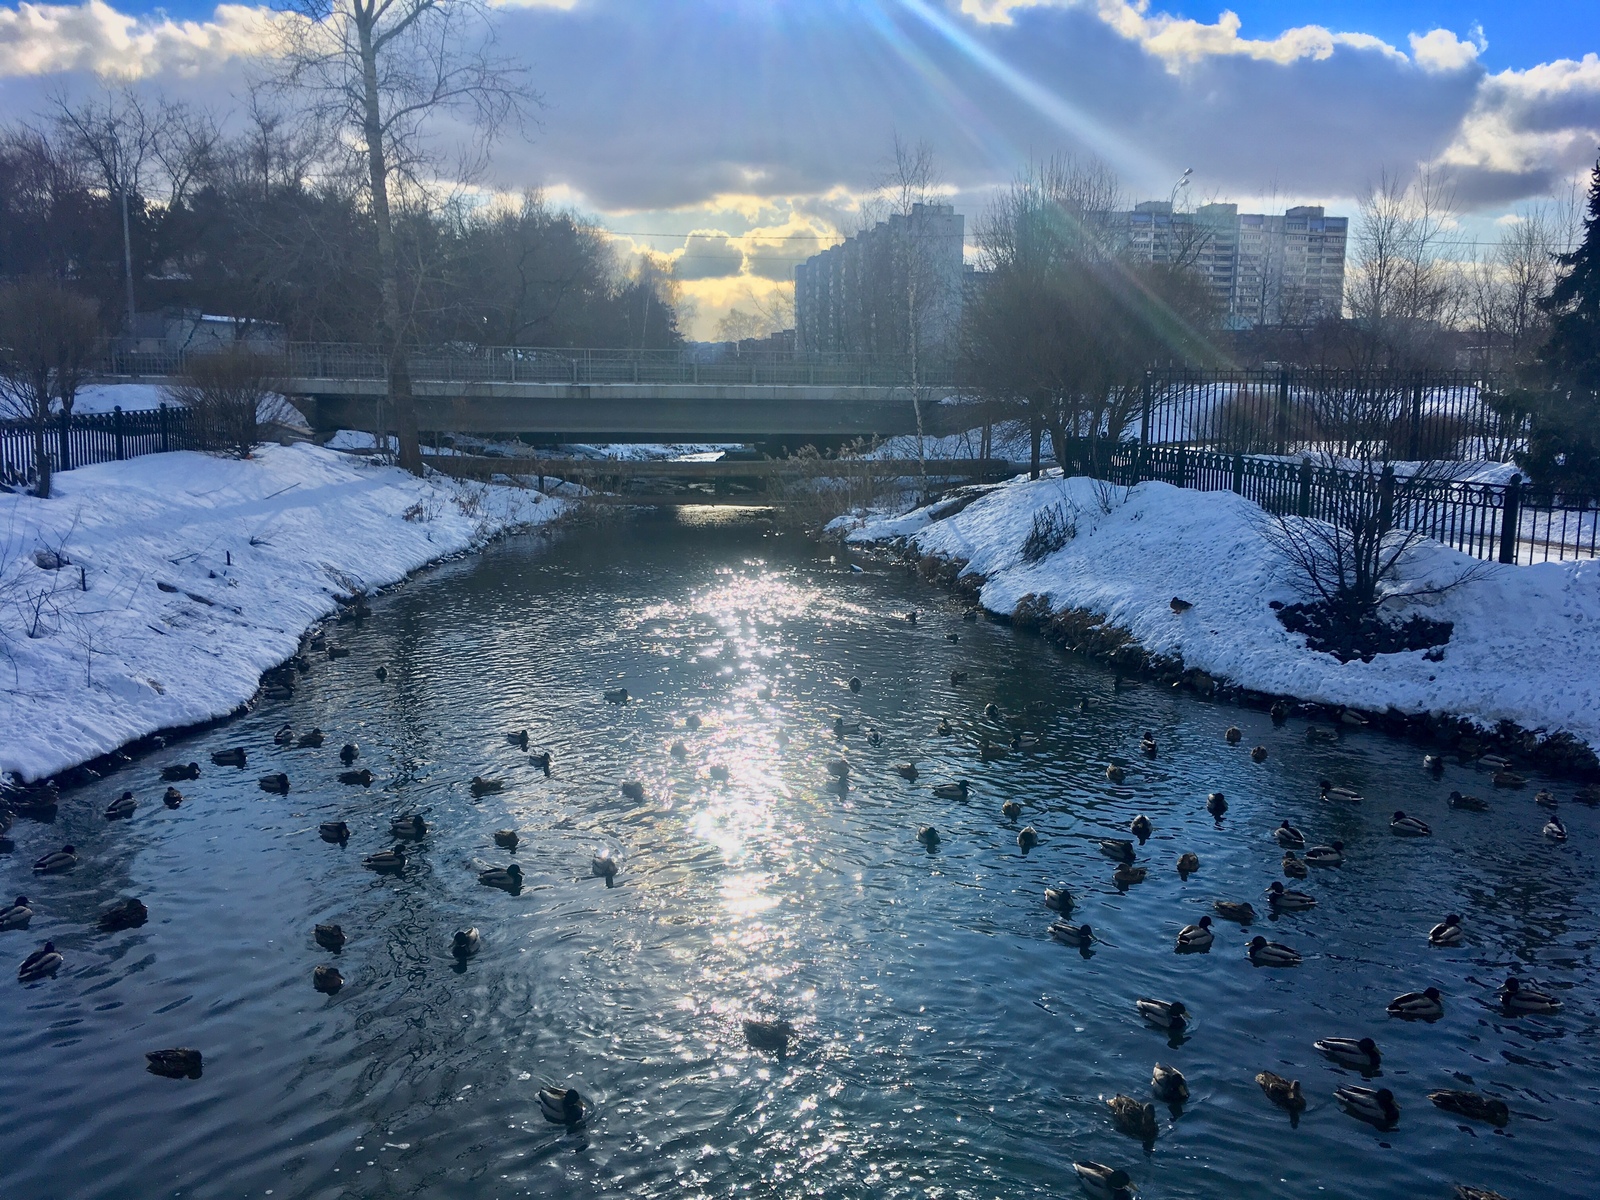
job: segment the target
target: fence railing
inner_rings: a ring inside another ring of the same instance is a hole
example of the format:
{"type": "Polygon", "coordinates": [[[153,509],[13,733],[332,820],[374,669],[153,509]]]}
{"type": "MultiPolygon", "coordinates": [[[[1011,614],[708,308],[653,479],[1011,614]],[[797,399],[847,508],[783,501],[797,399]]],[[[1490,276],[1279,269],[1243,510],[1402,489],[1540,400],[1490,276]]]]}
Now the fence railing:
{"type": "MultiPolygon", "coordinates": [[[[194,414],[187,408],[163,405],[154,410],[124,412],[119,406],[109,413],[54,416],[44,429],[44,450],[52,473],[76,467],[172,450],[195,448],[194,414]]],[[[32,421],[0,421],[0,483],[16,488],[30,484],[37,476],[36,427],[32,421]]]]}

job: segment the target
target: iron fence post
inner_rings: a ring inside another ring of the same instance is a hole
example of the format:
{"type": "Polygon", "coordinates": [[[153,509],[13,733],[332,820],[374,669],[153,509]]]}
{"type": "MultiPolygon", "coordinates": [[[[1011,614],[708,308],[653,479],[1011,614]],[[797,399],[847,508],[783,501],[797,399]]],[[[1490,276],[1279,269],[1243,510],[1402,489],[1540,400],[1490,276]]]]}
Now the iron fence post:
{"type": "Polygon", "coordinates": [[[1502,511],[1498,559],[1501,564],[1515,564],[1520,528],[1520,509],[1522,478],[1520,474],[1514,474],[1506,486],[1502,511]]]}
{"type": "Polygon", "coordinates": [[[1311,513],[1311,503],[1313,476],[1313,469],[1310,460],[1302,460],[1299,473],[1299,489],[1297,507],[1298,516],[1309,517],[1311,513]]]}
{"type": "Polygon", "coordinates": [[[121,461],[125,460],[124,437],[123,410],[120,405],[115,405],[113,411],[114,449],[116,461],[121,461]]]}
{"type": "Polygon", "coordinates": [[[1287,369],[1280,369],[1277,384],[1277,399],[1275,419],[1276,431],[1276,453],[1281,456],[1287,453],[1287,446],[1289,423],[1289,405],[1290,377],[1287,369]]]}
{"type": "Polygon", "coordinates": [[[1150,379],[1150,373],[1146,371],[1142,386],[1141,406],[1140,441],[1143,447],[1148,448],[1150,441],[1150,429],[1152,410],[1152,391],[1150,379]]]}
{"type": "Polygon", "coordinates": [[[158,421],[161,452],[169,452],[170,448],[168,413],[168,406],[163,402],[158,405],[158,421]]]}
{"type": "Polygon", "coordinates": [[[69,413],[63,411],[60,418],[58,439],[59,443],[59,471],[65,471],[72,469],[72,463],[70,445],[71,417],[69,413]]]}
{"type": "Polygon", "coordinates": [[[1420,379],[1412,388],[1410,419],[1410,430],[1408,450],[1408,458],[1413,461],[1421,459],[1421,442],[1423,402],[1423,387],[1420,379]]]}
{"type": "Polygon", "coordinates": [[[1175,467],[1175,486],[1182,488],[1187,487],[1188,467],[1188,452],[1186,448],[1181,446],[1176,450],[1175,467]]]}
{"type": "Polygon", "coordinates": [[[1395,482],[1394,465],[1385,463],[1381,473],[1379,483],[1379,512],[1378,516],[1380,535],[1388,532],[1393,527],[1393,517],[1395,482]]]}
{"type": "Polygon", "coordinates": [[[1244,458],[1242,454],[1237,452],[1233,455],[1232,464],[1231,490],[1236,494],[1243,494],[1244,458]]]}

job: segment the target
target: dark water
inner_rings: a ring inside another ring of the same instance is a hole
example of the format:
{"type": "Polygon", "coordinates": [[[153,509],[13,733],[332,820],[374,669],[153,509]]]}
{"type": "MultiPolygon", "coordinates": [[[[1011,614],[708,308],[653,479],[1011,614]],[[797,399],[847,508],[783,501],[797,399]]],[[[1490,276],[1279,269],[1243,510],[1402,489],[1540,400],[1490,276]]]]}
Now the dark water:
{"type": "Polygon", "coordinates": [[[1493,793],[1490,814],[1448,811],[1450,788],[1491,793],[1486,776],[1458,766],[1432,781],[1415,748],[1371,734],[1308,749],[1303,727],[1139,684],[1114,693],[1110,675],[995,625],[965,623],[944,598],[877,564],[858,575],[750,519],[687,516],[513,542],[431,573],[376,604],[370,622],[335,634],[353,656],[319,663],[293,704],[271,705],[67,799],[54,827],[19,821],[0,887],[35,899],[33,929],[0,934],[0,1197],[686,1196],[989,1197],[1079,1195],[1070,1162],[1087,1157],[1127,1167],[1146,1197],[1443,1197],[1461,1180],[1520,1197],[1594,1195],[1600,1090],[1594,973],[1596,813],[1564,802],[1571,841],[1547,845],[1533,791],[1493,793]],[[1210,955],[1177,957],[1173,935],[1220,897],[1261,900],[1282,856],[1267,831],[1286,816],[1317,840],[1344,839],[1348,865],[1312,873],[1317,909],[1255,926],[1306,955],[1298,970],[1253,969],[1239,928],[1222,921],[1210,955]],[[1338,1111],[1331,1091],[1356,1079],[1311,1049],[1317,1036],[1376,1036],[1403,1117],[1382,1134],[1338,1111]],[[1194,1095],[1148,1151],[1112,1128],[1103,1100],[1118,1091],[1145,1098],[1154,1061],[1180,1066],[1194,1095]],[[1154,821],[1147,881],[1119,894],[1092,837],[1120,834],[1138,811],[1154,821]],[[1105,941],[1089,958],[1048,939],[1042,885],[1065,879],[1105,941]],[[400,880],[362,870],[394,813],[423,809],[434,828],[400,880]],[[600,1108],[582,1143],[541,1120],[535,1090],[550,1081],[577,1084],[600,1108]],[[206,767],[177,812],[161,808],[158,766],[246,744],[249,770],[206,767]],[[1434,1110],[1425,1093],[1452,1085],[1501,1095],[1515,1114],[1504,1133],[1434,1110]],[[1487,1002],[1509,970],[1560,991],[1560,1016],[1507,1020],[1487,1002]],[[835,714],[882,730],[882,747],[847,736],[854,786],[844,798],[824,789],[835,714]],[[742,1015],[785,1014],[802,1036],[783,1062],[743,1044],[742,1015]],[[314,922],[345,927],[341,994],[313,991],[314,922]],[[508,861],[491,832],[516,826],[527,887],[516,897],[479,886],[475,869],[508,861]],[[1197,1018],[1178,1046],[1134,1015],[1138,995],[1183,999],[1197,1018]],[[203,1079],[171,1082],[145,1073],[143,1051],[173,1044],[205,1052],[203,1079]],[[1390,997],[1432,983],[1444,990],[1447,1015],[1433,1026],[1386,1018],[1390,997]],[[1297,1129],[1253,1084],[1260,1068],[1301,1079],[1311,1103],[1297,1129]],[[23,987],[8,972],[46,936],[67,955],[59,977],[23,987]],[[1004,726],[1042,735],[1035,752],[979,763],[976,738],[1004,726]],[[131,933],[95,933],[95,914],[126,894],[144,898],[152,920],[131,933]],[[352,738],[380,780],[369,792],[336,784],[337,747],[352,738]],[[70,839],[84,854],[74,874],[34,880],[33,857],[70,839]],[[1430,951],[1425,930],[1450,910],[1467,914],[1469,946],[1430,951]],[[324,750],[276,750],[270,733],[282,722],[328,731],[324,750]],[[999,805],[1019,799],[1043,842],[1025,857],[999,805]],[[548,781],[503,736],[523,726],[556,760],[548,781]],[[451,932],[477,925],[485,949],[460,972],[447,953],[451,932]],[[1398,806],[1434,823],[1431,840],[1392,837],[1386,818],[1398,806]],[[1359,809],[1323,803],[1313,781],[1325,775],[1366,793],[1359,809]],[[125,786],[141,800],[132,822],[108,824],[97,814],[125,786]],[[356,832],[345,849],[319,841],[316,823],[342,817],[356,832]],[[934,800],[931,784],[972,779],[969,804],[934,800]],[[257,775],[282,768],[293,781],[285,799],[258,790],[257,775]],[[599,849],[621,862],[616,889],[590,875],[599,849]],[[472,799],[473,775],[505,779],[504,793],[472,799]],[[1232,803],[1219,828],[1202,808],[1214,789],[1232,803]],[[935,856],[913,838],[930,821],[945,835],[935,856]],[[601,702],[602,689],[625,685],[637,700],[623,708],[601,702]],[[1108,755],[1130,764],[1125,786],[1103,779],[1108,755]],[[1186,883],[1173,870],[1184,849],[1203,861],[1186,883]],[[1155,730],[1161,757],[1138,754],[1142,729],[1155,730]],[[921,765],[917,785],[891,771],[908,757],[921,765]],[[626,779],[644,782],[644,804],[619,795],[626,779]]]}

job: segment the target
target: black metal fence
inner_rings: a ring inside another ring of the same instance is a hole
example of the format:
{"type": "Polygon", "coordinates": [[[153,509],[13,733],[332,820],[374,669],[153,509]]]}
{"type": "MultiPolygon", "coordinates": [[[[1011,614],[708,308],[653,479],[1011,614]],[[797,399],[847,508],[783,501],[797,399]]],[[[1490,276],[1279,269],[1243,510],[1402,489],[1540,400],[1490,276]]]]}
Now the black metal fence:
{"type": "MultiPolygon", "coordinates": [[[[182,407],[162,405],[155,410],[125,412],[118,406],[111,413],[60,415],[52,418],[44,431],[44,450],[53,473],[76,467],[172,450],[196,448],[196,430],[192,412],[182,407]]],[[[32,421],[0,421],[0,483],[13,487],[27,486],[36,478],[36,427],[32,421]]]]}

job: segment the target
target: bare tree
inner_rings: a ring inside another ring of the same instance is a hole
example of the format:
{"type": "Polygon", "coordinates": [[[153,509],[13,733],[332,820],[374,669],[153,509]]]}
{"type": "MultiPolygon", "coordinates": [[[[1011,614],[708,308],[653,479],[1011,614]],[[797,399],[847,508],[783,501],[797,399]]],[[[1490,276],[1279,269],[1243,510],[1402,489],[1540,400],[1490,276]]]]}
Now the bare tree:
{"type": "Polygon", "coordinates": [[[238,343],[217,351],[191,354],[186,358],[178,382],[166,389],[169,400],[190,410],[200,449],[246,460],[260,440],[259,417],[262,405],[277,394],[282,376],[282,362],[238,343]]]}
{"type": "Polygon", "coordinates": [[[95,304],[49,279],[33,278],[0,288],[0,412],[28,422],[33,436],[37,497],[48,498],[51,493],[51,462],[45,441],[59,403],[63,417],[69,418],[77,393],[86,376],[101,335],[95,304]]]}
{"type": "Polygon", "coordinates": [[[407,295],[396,233],[395,208],[428,202],[441,152],[433,138],[434,123],[445,116],[466,117],[477,136],[469,151],[477,160],[459,159],[455,178],[464,180],[481,167],[484,153],[508,121],[518,120],[536,97],[525,88],[522,68],[496,53],[488,0],[291,0],[290,7],[308,19],[292,25],[277,82],[287,91],[308,97],[334,152],[342,148],[359,157],[373,230],[381,297],[380,327],[388,361],[389,393],[398,433],[401,465],[415,473],[423,470],[407,352],[413,314],[412,297],[407,295]]]}

